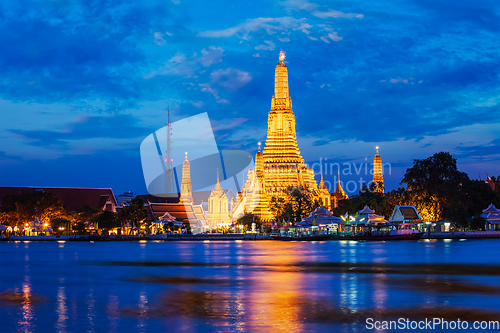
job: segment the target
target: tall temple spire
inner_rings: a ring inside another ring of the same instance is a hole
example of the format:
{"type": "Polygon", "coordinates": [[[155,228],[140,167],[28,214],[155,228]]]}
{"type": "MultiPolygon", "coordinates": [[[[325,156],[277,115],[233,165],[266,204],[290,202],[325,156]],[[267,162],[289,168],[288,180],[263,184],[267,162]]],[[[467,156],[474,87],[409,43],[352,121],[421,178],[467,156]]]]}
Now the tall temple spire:
{"type": "Polygon", "coordinates": [[[381,158],[379,154],[379,148],[380,147],[376,146],[376,154],[374,158],[373,167],[373,179],[372,183],[375,184],[375,192],[382,193],[384,192],[384,185],[383,174],[382,163],[381,158]]]}
{"type": "Polygon", "coordinates": [[[321,178],[320,183],[318,187],[319,195],[321,201],[324,207],[328,209],[331,209],[331,195],[328,188],[325,184],[324,182],[322,168],[322,164],[321,167],[321,178]]]}
{"type": "Polygon", "coordinates": [[[276,165],[284,162],[287,163],[302,164],[304,161],[300,154],[297,143],[295,124],[295,117],[292,108],[292,102],[289,95],[288,76],[287,66],[283,62],[284,54],[281,50],[280,55],[280,61],[277,65],[275,71],[275,80],[274,95],[272,99],[271,108],[268,119],[268,130],[266,144],[263,152],[264,156],[264,162],[267,164],[272,164],[276,165]]]}
{"type": "Polygon", "coordinates": [[[261,151],[261,144],[259,141],[258,146],[258,151],[255,158],[255,166],[256,174],[259,180],[259,182],[262,182],[263,181],[264,171],[264,166],[263,155],[261,151]]]}
{"type": "Polygon", "coordinates": [[[219,176],[218,167],[217,169],[217,180],[216,185],[213,191],[223,191],[219,181],[219,176]]]}
{"type": "Polygon", "coordinates": [[[323,179],[322,164],[320,167],[321,178],[319,186],[320,189],[325,189],[326,187],[326,186],[323,179]]]}
{"type": "Polygon", "coordinates": [[[288,188],[300,187],[311,192],[316,199],[320,196],[314,176],[314,171],[305,164],[298,148],[295,124],[295,116],[292,109],[292,102],[289,94],[288,71],[284,62],[285,54],[281,49],[278,63],[275,68],[274,87],[274,94],[271,101],[271,109],[268,116],[268,128],[265,146],[261,151],[260,145],[255,157],[255,168],[248,171],[247,181],[242,188],[242,198],[238,204],[234,206],[233,212],[244,212],[246,207],[263,221],[270,221],[274,218],[270,211],[270,198],[275,197],[286,198],[288,188]]]}
{"type": "Polygon", "coordinates": [[[336,202],[335,206],[339,200],[347,199],[349,198],[348,196],[342,188],[341,184],[340,175],[340,168],[338,171],[338,178],[337,187],[334,193],[335,198],[336,196],[336,202]]]}
{"type": "Polygon", "coordinates": [[[182,173],[181,192],[181,198],[183,203],[191,203],[193,202],[192,195],[192,187],[190,175],[190,163],[187,158],[187,151],[185,154],[185,160],[183,163],[182,173]]]}

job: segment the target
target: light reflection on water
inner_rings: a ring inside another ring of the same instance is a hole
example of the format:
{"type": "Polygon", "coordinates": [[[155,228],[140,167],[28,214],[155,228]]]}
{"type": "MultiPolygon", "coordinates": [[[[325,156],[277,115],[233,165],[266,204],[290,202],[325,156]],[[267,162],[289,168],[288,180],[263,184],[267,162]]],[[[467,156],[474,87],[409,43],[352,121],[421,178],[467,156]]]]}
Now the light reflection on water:
{"type": "Polygon", "coordinates": [[[60,284],[57,289],[57,301],[56,312],[57,316],[56,331],[58,332],[65,333],[67,326],[66,322],[68,318],[68,311],[67,307],[66,302],[67,301],[65,291],[64,280],[62,277],[60,280],[60,284]]]}
{"type": "Polygon", "coordinates": [[[24,299],[22,303],[22,318],[19,323],[19,327],[21,327],[23,332],[33,332],[34,326],[33,322],[35,318],[34,317],[33,309],[31,304],[30,297],[31,293],[30,282],[30,278],[26,275],[24,281],[22,285],[22,291],[24,299]]]}
{"type": "Polygon", "coordinates": [[[87,317],[88,321],[87,330],[86,332],[91,333],[95,332],[95,320],[96,312],[95,305],[96,307],[96,302],[94,298],[94,289],[91,287],[87,296],[87,302],[86,300],[87,308],[87,317]]]}
{"type": "Polygon", "coordinates": [[[499,274],[494,271],[500,264],[498,256],[499,244],[495,239],[478,241],[388,242],[114,242],[105,243],[65,242],[0,243],[2,267],[10,267],[0,271],[0,321],[6,324],[5,331],[44,332],[49,326],[59,332],[83,332],[232,331],[298,332],[319,330],[364,331],[363,316],[375,315],[388,316],[434,313],[447,317],[457,312],[454,308],[469,309],[472,315],[494,311],[500,300],[500,288],[495,287],[499,274]],[[472,264],[483,265],[471,269],[472,264]]]}

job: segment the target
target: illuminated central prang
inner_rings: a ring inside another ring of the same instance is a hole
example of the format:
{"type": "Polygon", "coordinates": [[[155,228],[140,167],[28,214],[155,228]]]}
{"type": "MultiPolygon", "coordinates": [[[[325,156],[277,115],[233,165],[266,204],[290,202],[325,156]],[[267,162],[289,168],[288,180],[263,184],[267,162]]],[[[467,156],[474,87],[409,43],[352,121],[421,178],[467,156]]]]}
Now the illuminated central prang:
{"type": "Polygon", "coordinates": [[[260,142],[255,159],[255,169],[249,169],[247,179],[237,197],[233,198],[231,214],[233,221],[246,212],[250,212],[259,217],[261,221],[272,221],[274,217],[270,211],[270,201],[273,196],[280,197],[285,197],[288,187],[306,186],[315,197],[323,199],[328,207],[330,195],[327,190],[319,193],[313,170],[307,167],[298,149],[295,126],[295,118],[292,109],[292,102],[289,95],[287,66],[282,62],[285,58],[284,52],[280,51],[279,62],[276,67],[275,74],[274,96],[272,97],[271,108],[269,113],[267,137],[265,148],[261,151],[260,142]]]}
{"type": "Polygon", "coordinates": [[[289,95],[288,74],[287,67],[283,62],[284,54],[281,50],[280,55],[280,61],[276,67],[275,72],[275,83],[274,94],[271,104],[271,108],[268,119],[268,130],[266,143],[263,153],[265,186],[268,194],[278,196],[290,186],[307,186],[312,191],[317,191],[317,185],[314,179],[314,171],[306,166],[298,148],[295,127],[295,119],[292,107],[292,102],[289,95]]]}

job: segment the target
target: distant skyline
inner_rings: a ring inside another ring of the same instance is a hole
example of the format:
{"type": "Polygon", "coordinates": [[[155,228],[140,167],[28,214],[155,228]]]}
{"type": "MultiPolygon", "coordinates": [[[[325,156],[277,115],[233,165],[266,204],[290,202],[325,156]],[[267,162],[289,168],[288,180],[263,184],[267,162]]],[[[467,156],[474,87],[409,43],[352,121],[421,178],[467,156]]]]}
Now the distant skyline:
{"type": "MultiPolygon", "coordinates": [[[[3,1],[0,5],[0,44],[4,50],[0,54],[0,185],[15,186],[112,187],[116,195],[129,190],[142,194],[146,192],[141,166],[139,146],[143,139],[166,124],[168,104],[173,122],[205,111],[209,115],[219,149],[241,149],[256,154],[258,142],[265,143],[276,66],[280,49],[285,52],[289,75],[289,87],[296,119],[299,150],[310,167],[319,160],[342,164],[372,163],[377,145],[383,162],[391,164],[391,175],[384,174],[386,192],[397,188],[405,171],[414,161],[447,150],[458,160],[458,167],[472,178],[500,175],[500,3],[495,0],[473,1],[311,1],[300,0],[243,2],[161,1],[133,2],[49,1],[3,1]]],[[[343,181],[359,180],[359,176],[341,176],[343,181]]],[[[324,176],[327,181],[337,175],[337,170],[324,176]]]]}

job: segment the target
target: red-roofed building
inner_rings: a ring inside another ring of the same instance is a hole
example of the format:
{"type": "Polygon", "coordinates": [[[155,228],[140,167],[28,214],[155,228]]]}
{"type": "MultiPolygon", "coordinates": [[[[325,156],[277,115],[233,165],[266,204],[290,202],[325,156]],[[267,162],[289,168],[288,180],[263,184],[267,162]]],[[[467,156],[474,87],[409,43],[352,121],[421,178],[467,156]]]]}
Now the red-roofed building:
{"type": "Polygon", "coordinates": [[[54,193],[63,202],[64,206],[68,208],[72,211],[76,211],[80,208],[86,205],[103,210],[116,211],[116,206],[117,204],[115,196],[111,188],[83,188],[49,187],[12,187],[0,186],[0,205],[7,195],[17,195],[38,192],[54,193]]]}

